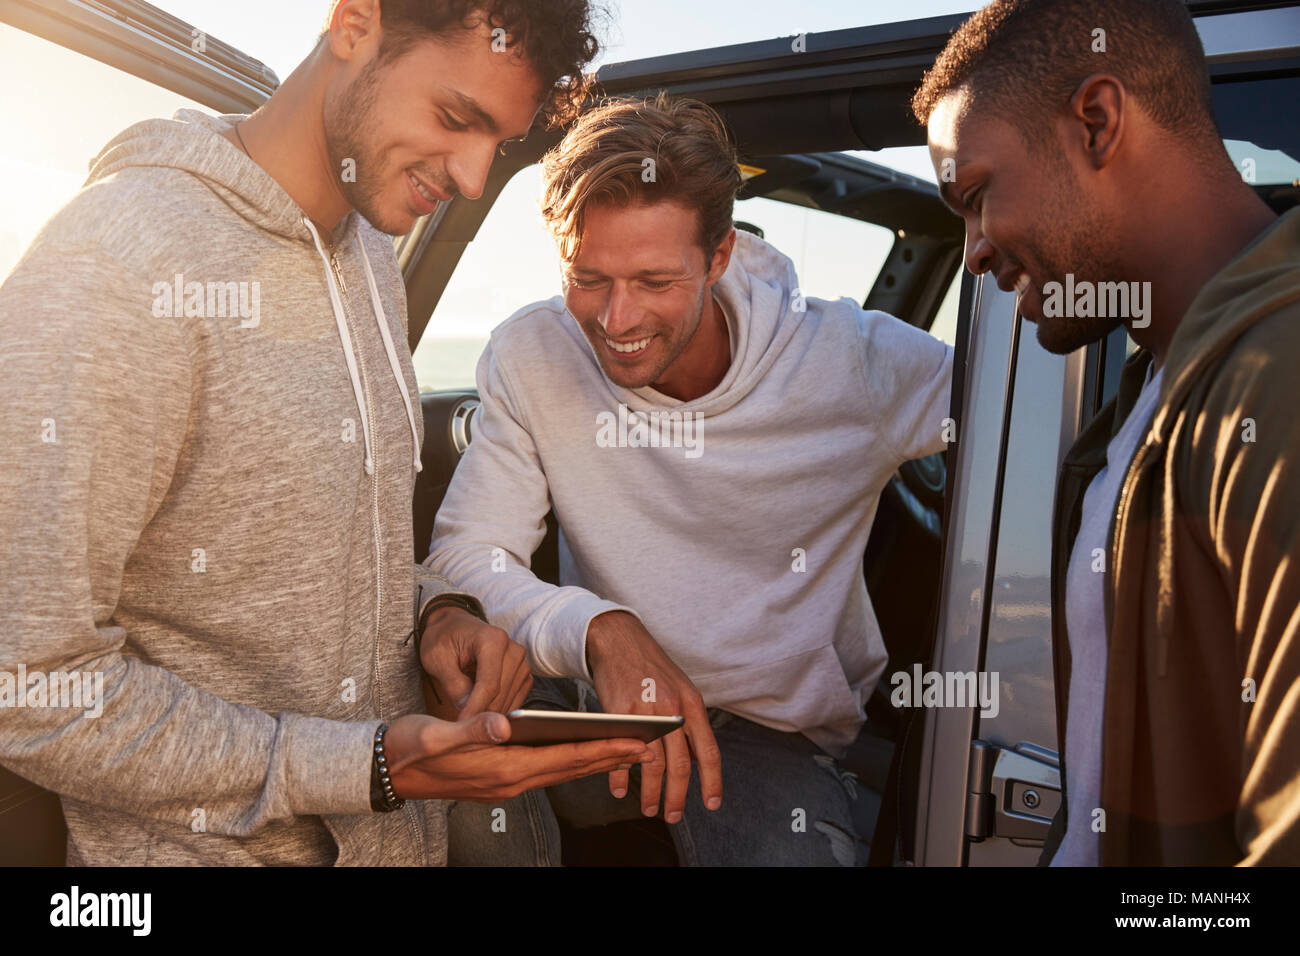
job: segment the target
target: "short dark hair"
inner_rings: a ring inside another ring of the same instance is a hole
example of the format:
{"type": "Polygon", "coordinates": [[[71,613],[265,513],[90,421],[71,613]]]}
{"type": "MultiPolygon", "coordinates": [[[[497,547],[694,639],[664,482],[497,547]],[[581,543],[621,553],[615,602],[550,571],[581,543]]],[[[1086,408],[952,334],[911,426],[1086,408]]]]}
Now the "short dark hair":
{"type": "Polygon", "coordinates": [[[995,0],[967,19],[950,39],[912,99],[913,113],[925,126],[941,98],[966,85],[974,102],[1011,122],[1031,145],[1041,142],[1041,133],[1086,77],[1099,72],[1112,73],[1157,125],[1185,141],[1219,141],[1203,47],[1189,11],[1180,0],[995,0]],[[1104,54],[1093,48],[1104,41],[1104,54]]]}
{"type": "Polygon", "coordinates": [[[601,48],[594,31],[596,19],[605,17],[605,11],[590,0],[381,0],[380,8],[384,34],[376,66],[382,66],[404,55],[418,40],[460,29],[471,29],[482,20],[492,29],[502,28],[509,48],[522,53],[549,92],[542,108],[542,118],[549,128],[561,127],[573,120],[593,89],[593,77],[583,71],[593,61],[601,48]]]}
{"type": "Polygon", "coordinates": [[[628,96],[608,98],[583,113],[561,142],[543,157],[542,217],[559,244],[562,260],[571,261],[580,252],[585,212],[590,203],[622,205],[675,201],[697,213],[697,244],[710,259],[733,227],[734,199],[742,184],[736,149],[721,115],[705,103],[684,97],[671,97],[662,92],[651,98],[628,96]]]}

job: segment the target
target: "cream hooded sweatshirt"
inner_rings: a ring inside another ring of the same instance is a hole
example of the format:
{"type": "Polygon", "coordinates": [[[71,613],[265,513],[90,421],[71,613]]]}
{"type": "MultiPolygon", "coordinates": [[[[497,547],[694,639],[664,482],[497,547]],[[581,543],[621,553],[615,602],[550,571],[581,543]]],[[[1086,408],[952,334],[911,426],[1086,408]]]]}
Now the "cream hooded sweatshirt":
{"type": "Polygon", "coordinates": [[[560,297],[526,307],[495,330],[477,371],[483,412],[437,517],[430,564],[452,582],[480,596],[492,620],[528,648],[533,667],[542,674],[590,679],[584,658],[587,627],[594,616],[613,609],[631,610],[697,687],[707,704],[779,730],[801,732],[831,753],[840,756],[862,726],[864,704],[886,666],[887,652],[863,581],[862,560],[881,490],[903,461],[941,451],[950,398],[953,350],[929,334],[849,300],[802,298],[792,262],[768,243],[742,230],[729,268],[714,290],[727,317],[733,354],[730,370],[712,393],[681,403],[650,388],[629,391],[611,383],[560,297]],[[561,530],[560,588],[537,579],[528,568],[553,505],[561,530]]]}

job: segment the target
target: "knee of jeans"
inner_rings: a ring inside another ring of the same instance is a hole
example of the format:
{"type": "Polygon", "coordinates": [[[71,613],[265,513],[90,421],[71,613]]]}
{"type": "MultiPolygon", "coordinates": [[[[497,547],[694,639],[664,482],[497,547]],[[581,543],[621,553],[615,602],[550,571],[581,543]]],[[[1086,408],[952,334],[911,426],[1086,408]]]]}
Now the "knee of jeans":
{"type": "Polygon", "coordinates": [[[851,867],[855,866],[857,860],[859,841],[856,835],[829,821],[819,820],[814,823],[814,829],[826,837],[830,845],[830,852],[837,863],[842,866],[851,867]]]}
{"type": "Polygon", "coordinates": [[[828,774],[841,785],[850,801],[855,801],[858,797],[859,779],[855,773],[841,769],[836,761],[829,756],[822,754],[816,754],[812,758],[819,768],[828,774]]]}
{"type": "MultiPolygon", "coordinates": [[[[855,831],[830,820],[822,819],[813,822],[813,828],[828,840],[832,856],[839,865],[849,867],[855,866],[858,858],[860,841],[855,831]]],[[[844,791],[850,806],[858,799],[860,785],[856,774],[841,769],[834,759],[824,754],[813,755],[814,763],[838,783],[844,791]]]]}

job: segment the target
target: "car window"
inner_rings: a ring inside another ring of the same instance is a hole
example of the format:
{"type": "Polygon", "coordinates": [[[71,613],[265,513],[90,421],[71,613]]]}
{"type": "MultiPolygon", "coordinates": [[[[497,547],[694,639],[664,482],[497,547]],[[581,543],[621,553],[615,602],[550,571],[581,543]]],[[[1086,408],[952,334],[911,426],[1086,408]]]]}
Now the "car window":
{"type": "Polygon", "coordinates": [[[951,346],[955,346],[961,287],[964,271],[964,265],[959,265],[936,314],[933,324],[929,330],[932,335],[951,346]]]}
{"type": "Polygon", "coordinates": [[[1280,150],[1268,149],[1247,141],[1226,139],[1224,144],[1238,171],[1246,182],[1263,185],[1276,184],[1300,184],[1300,161],[1280,150]]]}
{"type": "MultiPolygon", "coordinates": [[[[413,357],[421,390],[473,388],[477,362],[493,328],[522,307],[560,294],[560,267],[553,240],[540,219],[538,204],[541,188],[541,168],[535,165],[518,172],[505,187],[451,277],[413,357]]],[[[765,239],[793,260],[804,296],[831,299],[847,296],[860,303],[866,299],[895,240],[892,230],[879,225],[763,198],[752,198],[736,202],[735,220],[760,228],[765,239]]],[[[959,276],[935,323],[946,327],[949,344],[955,331],[959,276]]]]}
{"type": "Polygon", "coordinates": [[[876,224],[760,197],[742,200],[735,204],[735,219],[759,226],[765,239],[793,261],[804,296],[831,300],[846,296],[860,303],[866,299],[895,240],[892,230],[876,224]]]}
{"type": "Polygon", "coordinates": [[[456,389],[474,387],[477,362],[493,328],[523,306],[552,297],[560,292],[559,262],[554,243],[541,218],[538,203],[541,191],[541,167],[535,164],[518,172],[500,193],[474,239],[467,247],[437,304],[413,357],[420,390],[456,389]]]}
{"type": "Polygon", "coordinates": [[[135,122],[152,117],[169,117],[182,108],[202,108],[199,104],[126,73],[4,24],[0,24],[0,88],[6,89],[4,110],[0,111],[0,179],[6,186],[0,193],[0,281],[7,275],[45,222],[80,189],[87,177],[89,161],[117,134],[135,122]]]}

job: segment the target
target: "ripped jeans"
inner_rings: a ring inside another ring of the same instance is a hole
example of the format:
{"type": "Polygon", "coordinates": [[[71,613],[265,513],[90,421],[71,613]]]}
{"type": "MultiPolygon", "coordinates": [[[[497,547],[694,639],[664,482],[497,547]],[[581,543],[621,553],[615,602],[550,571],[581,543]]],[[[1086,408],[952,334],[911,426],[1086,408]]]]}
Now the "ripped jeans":
{"type": "MultiPolygon", "coordinates": [[[[723,803],[718,811],[709,811],[701,802],[697,768],[693,765],[682,821],[667,825],[682,866],[865,866],[869,848],[856,831],[853,812],[862,784],[802,734],[772,730],[722,710],[709,709],[710,723],[722,755],[723,803]]],[[[620,800],[610,795],[607,774],[585,778],[489,805],[463,802],[448,805],[449,865],[486,866],[560,865],[561,853],[557,817],[576,829],[641,818],[639,767],[633,767],[628,795],[620,800]]],[[[538,678],[525,708],[600,711],[592,689],[571,679],[538,678]]]]}

